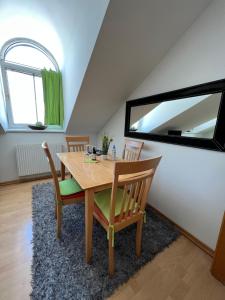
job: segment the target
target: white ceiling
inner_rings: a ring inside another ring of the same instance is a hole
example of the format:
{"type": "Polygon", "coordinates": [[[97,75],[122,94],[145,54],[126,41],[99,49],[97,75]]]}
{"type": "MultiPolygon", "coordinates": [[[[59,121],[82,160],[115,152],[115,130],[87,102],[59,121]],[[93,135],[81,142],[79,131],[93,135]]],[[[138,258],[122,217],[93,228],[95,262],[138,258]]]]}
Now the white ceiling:
{"type": "Polygon", "coordinates": [[[67,131],[73,133],[97,133],[104,125],[119,107],[121,104],[155,67],[166,53],[175,43],[211,1],[207,0],[172,0],[168,1],[164,0],[111,0],[105,17],[89,64],[68,125],[67,131]]]}

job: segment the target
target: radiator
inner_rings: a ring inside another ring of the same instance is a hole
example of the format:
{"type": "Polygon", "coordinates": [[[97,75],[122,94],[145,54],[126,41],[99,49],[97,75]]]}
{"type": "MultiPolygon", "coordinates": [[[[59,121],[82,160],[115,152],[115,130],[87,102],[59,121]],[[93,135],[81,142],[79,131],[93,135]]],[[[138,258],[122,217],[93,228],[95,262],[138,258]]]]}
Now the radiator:
{"type": "MultiPolygon", "coordinates": [[[[46,173],[50,172],[50,167],[45,155],[44,151],[41,146],[41,144],[19,144],[21,145],[16,145],[16,156],[17,164],[18,176],[25,176],[46,173]]],[[[55,165],[56,170],[60,170],[60,162],[56,155],[56,153],[62,152],[63,150],[63,145],[61,144],[49,144],[49,148],[55,165]]]]}

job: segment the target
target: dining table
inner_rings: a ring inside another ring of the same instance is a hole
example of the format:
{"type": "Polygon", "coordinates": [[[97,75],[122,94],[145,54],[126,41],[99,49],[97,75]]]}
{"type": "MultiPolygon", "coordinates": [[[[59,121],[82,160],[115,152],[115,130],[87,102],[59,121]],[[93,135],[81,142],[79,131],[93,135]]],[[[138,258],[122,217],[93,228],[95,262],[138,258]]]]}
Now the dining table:
{"type": "Polygon", "coordinates": [[[87,156],[84,152],[64,152],[62,153],[56,153],[61,163],[61,172],[62,180],[66,179],[65,178],[65,169],[67,169],[73,177],[78,183],[85,192],[85,258],[87,263],[91,263],[92,253],[92,242],[93,220],[94,198],[94,193],[112,187],[114,167],[115,161],[109,158],[105,160],[101,156],[97,156],[96,160],[93,160],[87,156]]]}

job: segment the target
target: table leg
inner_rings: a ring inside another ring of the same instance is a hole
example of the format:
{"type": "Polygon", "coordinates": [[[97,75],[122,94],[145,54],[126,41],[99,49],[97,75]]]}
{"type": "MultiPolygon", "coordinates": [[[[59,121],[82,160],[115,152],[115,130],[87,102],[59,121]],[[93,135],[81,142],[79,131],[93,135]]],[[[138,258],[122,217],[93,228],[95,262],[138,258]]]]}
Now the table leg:
{"type": "Polygon", "coordinates": [[[65,166],[61,161],[61,179],[64,180],[65,180],[65,166]]]}
{"type": "Polygon", "coordinates": [[[91,262],[92,254],[92,241],[93,221],[93,217],[94,197],[94,193],[93,189],[88,189],[90,190],[85,190],[85,239],[86,263],[90,263],[91,262]]]}

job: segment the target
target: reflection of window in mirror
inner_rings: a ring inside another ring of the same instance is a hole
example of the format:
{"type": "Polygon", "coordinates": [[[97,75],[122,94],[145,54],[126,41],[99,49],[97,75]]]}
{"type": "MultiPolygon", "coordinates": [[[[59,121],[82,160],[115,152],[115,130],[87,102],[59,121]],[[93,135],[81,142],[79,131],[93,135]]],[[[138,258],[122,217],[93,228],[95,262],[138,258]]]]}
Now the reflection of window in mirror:
{"type": "Polygon", "coordinates": [[[214,93],[216,94],[211,94],[191,97],[163,102],[136,106],[131,108],[130,131],[134,131],[142,133],[150,133],[162,135],[169,135],[212,139],[214,134],[217,118],[221,97],[221,93],[214,93]]]}

